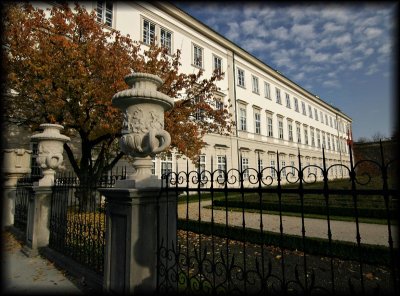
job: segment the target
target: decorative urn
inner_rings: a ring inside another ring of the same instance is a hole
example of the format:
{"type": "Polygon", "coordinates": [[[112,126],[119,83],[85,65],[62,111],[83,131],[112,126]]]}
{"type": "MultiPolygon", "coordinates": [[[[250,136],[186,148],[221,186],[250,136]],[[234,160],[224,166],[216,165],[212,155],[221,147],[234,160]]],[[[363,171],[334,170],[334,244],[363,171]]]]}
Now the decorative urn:
{"type": "Polygon", "coordinates": [[[171,138],[168,132],[164,130],[164,112],[172,108],[174,104],[174,100],[156,89],[163,84],[162,79],[155,75],[144,73],[133,73],[125,76],[125,82],[131,87],[119,92],[114,95],[112,99],[112,105],[120,108],[123,112],[122,136],[120,140],[120,149],[126,154],[133,157],[133,165],[136,171],[131,175],[126,177],[129,180],[135,180],[135,182],[130,182],[128,186],[155,186],[155,176],[151,175],[152,161],[152,157],[168,148],[171,142],[171,138]]]}
{"type": "Polygon", "coordinates": [[[63,144],[71,140],[66,136],[61,134],[60,132],[64,127],[60,125],[56,124],[41,124],[40,126],[43,130],[43,132],[31,136],[31,141],[38,142],[38,153],[37,162],[42,169],[43,174],[43,178],[39,180],[39,186],[52,186],[54,183],[54,178],[56,170],[59,167],[63,160],[63,144]]]}

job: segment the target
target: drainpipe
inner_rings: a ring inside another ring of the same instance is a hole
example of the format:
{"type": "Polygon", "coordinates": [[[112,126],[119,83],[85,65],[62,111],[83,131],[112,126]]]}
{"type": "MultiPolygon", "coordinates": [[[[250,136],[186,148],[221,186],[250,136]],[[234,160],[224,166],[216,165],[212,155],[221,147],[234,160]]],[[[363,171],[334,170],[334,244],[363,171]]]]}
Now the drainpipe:
{"type": "Polygon", "coordinates": [[[233,65],[233,78],[234,96],[234,106],[235,116],[236,128],[235,126],[236,134],[237,148],[238,166],[238,171],[239,169],[241,164],[240,163],[239,143],[238,134],[238,126],[237,111],[236,92],[236,82],[235,59],[235,53],[236,52],[232,51],[233,65]]]}

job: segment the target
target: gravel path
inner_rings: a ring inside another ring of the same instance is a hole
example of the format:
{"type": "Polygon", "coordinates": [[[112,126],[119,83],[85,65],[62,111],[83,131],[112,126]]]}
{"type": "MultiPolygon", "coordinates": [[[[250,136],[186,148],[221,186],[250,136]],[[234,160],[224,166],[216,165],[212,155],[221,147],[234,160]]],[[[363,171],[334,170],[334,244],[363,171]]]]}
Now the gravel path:
{"type": "MultiPolygon", "coordinates": [[[[388,246],[388,226],[368,223],[359,223],[359,228],[361,239],[361,243],[368,244],[388,246]]],[[[352,242],[356,242],[356,222],[339,221],[331,220],[330,225],[333,240],[338,240],[352,242]]],[[[328,239],[328,225],[326,220],[310,218],[304,218],[305,234],[308,237],[316,237],[328,239]]],[[[301,236],[301,228],[302,226],[301,217],[282,216],[283,233],[301,236]]],[[[280,232],[279,228],[280,224],[280,220],[279,215],[263,214],[262,219],[264,231],[280,232]]],[[[260,229],[260,214],[256,213],[244,212],[245,224],[246,228],[260,229]]],[[[243,219],[243,213],[235,211],[228,211],[228,221],[229,225],[242,227],[243,219]]],[[[204,207],[211,206],[211,200],[201,202],[201,221],[211,222],[212,210],[204,207]]],[[[198,221],[199,217],[199,202],[189,203],[189,219],[198,221]]],[[[226,224],[226,211],[214,209],[213,213],[214,219],[214,223],[226,224]]],[[[178,204],[178,218],[187,218],[187,204],[178,204]]],[[[398,246],[397,226],[392,226],[392,236],[395,246],[398,246]]]]}

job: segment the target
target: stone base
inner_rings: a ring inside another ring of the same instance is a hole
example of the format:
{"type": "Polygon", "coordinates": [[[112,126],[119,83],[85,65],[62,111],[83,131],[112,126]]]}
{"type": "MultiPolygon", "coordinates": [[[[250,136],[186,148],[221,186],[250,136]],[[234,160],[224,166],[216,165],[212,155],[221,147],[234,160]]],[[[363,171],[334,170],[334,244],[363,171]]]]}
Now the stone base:
{"type": "Polygon", "coordinates": [[[39,255],[38,249],[37,248],[33,249],[30,247],[26,245],[24,245],[21,250],[21,252],[25,255],[30,258],[33,257],[35,257],[39,255]]]}

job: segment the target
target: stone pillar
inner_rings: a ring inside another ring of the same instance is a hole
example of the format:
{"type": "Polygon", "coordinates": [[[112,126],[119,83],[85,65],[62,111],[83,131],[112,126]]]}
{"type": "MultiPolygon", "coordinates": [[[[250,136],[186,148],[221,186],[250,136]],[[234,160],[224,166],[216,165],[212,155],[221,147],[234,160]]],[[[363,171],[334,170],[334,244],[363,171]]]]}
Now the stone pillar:
{"type": "Polygon", "coordinates": [[[39,154],[37,160],[43,171],[43,178],[34,183],[29,199],[26,238],[26,244],[22,250],[27,256],[36,256],[38,253],[38,248],[43,247],[48,245],[50,232],[49,228],[50,210],[52,190],[56,170],[63,160],[63,144],[71,139],[59,132],[64,128],[60,125],[54,124],[41,124],[40,127],[44,129],[42,133],[36,134],[31,137],[31,141],[37,141],[39,154]]]}
{"type": "Polygon", "coordinates": [[[31,168],[30,164],[32,151],[24,149],[3,149],[3,176],[4,180],[3,187],[3,211],[2,215],[3,219],[2,223],[3,227],[7,227],[14,224],[15,204],[16,188],[18,179],[22,177],[26,174],[30,173],[31,168]]]}
{"type": "Polygon", "coordinates": [[[22,249],[25,254],[30,257],[38,255],[38,248],[43,247],[48,245],[49,241],[49,233],[50,235],[49,226],[50,210],[52,190],[52,186],[33,186],[32,193],[29,197],[28,210],[27,224],[26,239],[26,243],[22,249]]]}
{"type": "Polygon", "coordinates": [[[107,224],[104,284],[104,290],[108,292],[130,294],[154,293],[157,288],[157,250],[159,237],[168,235],[171,242],[176,242],[176,199],[171,198],[168,203],[165,197],[160,196],[161,180],[151,174],[152,161],[150,157],[167,149],[170,144],[170,136],[164,129],[164,111],[173,107],[173,100],[156,89],[162,84],[162,80],[155,75],[139,73],[133,73],[124,78],[130,88],[114,95],[112,103],[124,111],[124,119],[120,147],[123,152],[134,158],[133,165],[136,171],[125,180],[118,180],[114,188],[100,190],[107,200],[106,222],[107,224]],[[158,216],[166,217],[167,211],[171,220],[167,223],[158,223],[158,216]]]}

